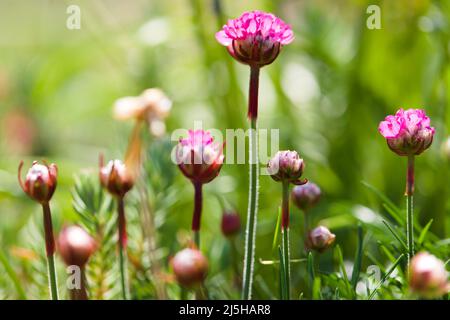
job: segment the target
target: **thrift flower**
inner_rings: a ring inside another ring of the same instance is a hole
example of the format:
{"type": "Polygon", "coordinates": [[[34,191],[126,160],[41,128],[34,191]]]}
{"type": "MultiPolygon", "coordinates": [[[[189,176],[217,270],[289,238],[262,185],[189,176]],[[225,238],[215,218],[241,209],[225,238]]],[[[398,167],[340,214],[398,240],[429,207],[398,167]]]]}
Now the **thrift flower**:
{"type": "Polygon", "coordinates": [[[23,162],[19,165],[19,183],[25,193],[29,195],[33,199],[41,204],[48,203],[52,197],[57,185],[57,166],[54,164],[46,165],[48,164],[40,164],[36,161],[34,161],[31,168],[28,170],[24,183],[21,178],[21,173],[23,162]]]}
{"type": "Polygon", "coordinates": [[[385,118],[386,119],[379,124],[378,131],[386,138],[388,146],[391,150],[401,156],[414,155],[419,155],[431,146],[435,132],[434,128],[430,126],[430,120],[426,115],[424,110],[418,109],[409,109],[407,110],[399,109],[394,116],[390,115],[385,118]]]}
{"type": "Polygon", "coordinates": [[[305,165],[303,160],[296,151],[288,151],[278,151],[273,158],[269,161],[268,166],[268,171],[272,178],[276,181],[286,182],[296,184],[298,185],[307,183],[305,180],[299,180],[303,172],[305,165]]]}
{"type": "Polygon", "coordinates": [[[409,282],[411,290],[423,297],[428,298],[437,298],[447,293],[450,289],[450,284],[448,281],[448,273],[443,262],[427,252],[421,252],[414,256],[411,261],[409,275],[409,282]]]}
{"type": "Polygon", "coordinates": [[[323,226],[319,226],[309,232],[308,237],[306,241],[306,246],[307,248],[315,250],[319,252],[323,252],[327,249],[334,243],[336,236],[332,233],[331,233],[329,229],[323,226]]]}
{"type": "Polygon", "coordinates": [[[60,233],[58,239],[58,250],[66,265],[76,265],[80,267],[84,267],[87,262],[96,249],[96,244],[94,239],[82,228],[78,226],[74,225],[75,226],[64,227],[60,233]]]}
{"type": "Polygon", "coordinates": [[[253,11],[242,14],[238,19],[229,20],[227,24],[223,26],[222,30],[216,33],[216,38],[219,43],[226,46],[230,55],[238,61],[247,65],[261,67],[271,63],[277,58],[282,46],[289,44],[294,40],[294,35],[292,29],[284,21],[272,14],[259,11],[253,11]]]}
{"type": "Polygon", "coordinates": [[[199,234],[203,199],[202,192],[202,188],[203,184],[208,183],[214,179],[218,175],[223,164],[224,157],[223,152],[223,144],[216,143],[208,131],[198,130],[188,130],[188,137],[180,140],[176,148],[175,159],[181,171],[193,184],[195,190],[194,201],[194,208],[192,226],[197,247],[199,247],[199,234]]]}
{"type": "Polygon", "coordinates": [[[127,169],[126,165],[122,161],[118,160],[113,160],[109,161],[107,165],[103,167],[103,158],[100,161],[100,181],[103,187],[104,187],[114,196],[118,197],[122,197],[133,187],[134,181],[132,176],[127,169]]]}
{"type": "Polygon", "coordinates": [[[300,209],[306,211],[314,206],[320,200],[321,194],[321,189],[315,184],[311,182],[307,182],[306,184],[300,185],[294,187],[291,193],[291,198],[294,204],[300,209]]]}
{"type": "Polygon", "coordinates": [[[176,254],[173,258],[171,262],[175,276],[179,284],[185,287],[191,287],[200,285],[206,277],[208,270],[208,262],[204,255],[200,251],[196,249],[186,248],[176,254]]]}
{"type": "Polygon", "coordinates": [[[223,164],[224,157],[223,152],[223,145],[216,142],[208,131],[198,130],[188,130],[188,137],[180,140],[176,152],[176,159],[179,167],[183,174],[193,182],[202,184],[210,182],[218,175],[223,164]]]}

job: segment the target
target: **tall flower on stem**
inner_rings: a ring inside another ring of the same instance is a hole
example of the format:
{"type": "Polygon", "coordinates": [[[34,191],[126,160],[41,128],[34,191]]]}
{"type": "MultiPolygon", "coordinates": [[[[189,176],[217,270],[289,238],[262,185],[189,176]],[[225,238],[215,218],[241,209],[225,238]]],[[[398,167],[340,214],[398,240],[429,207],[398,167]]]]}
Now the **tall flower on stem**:
{"type": "Polygon", "coordinates": [[[36,161],[34,161],[31,168],[29,169],[24,182],[21,176],[23,162],[20,163],[18,171],[18,177],[19,183],[24,192],[30,196],[34,200],[41,204],[43,211],[43,216],[45,240],[48,269],[48,275],[50,291],[52,300],[58,300],[58,296],[57,283],[54,260],[55,246],[53,231],[51,212],[49,203],[55,191],[57,183],[57,167],[54,163],[49,165],[46,163],[40,164],[36,161]]]}
{"type": "Polygon", "coordinates": [[[79,287],[71,288],[70,291],[70,296],[72,300],[87,300],[88,296],[86,290],[85,267],[89,259],[96,249],[96,241],[82,228],[73,224],[73,226],[64,227],[59,235],[57,244],[59,253],[67,266],[74,266],[78,267],[80,272],[79,287]]]}
{"type": "Polygon", "coordinates": [[[286,285],[286,299],[290,299],[290,267],[289,222],[289,186],[291,183],[295,185],[301,185],[307,183],[307,180],[301,180],[305,164],[303,160],[296,151],[291,151],[278,151],[274,157],[268,162],[268,172],[274,180],[282,183],[282,206],[281,229],[282,237],[283,257],[285,269],[284,274],[285,278],[284,281],[286,285]]]}
{"type": "Polygon", "coordinates": [[[407,207],[406,214],[406,223],[408,254],[408,266],[414,253],[414,238],[413,215],[414,172],[414,157],[429,148],[432,143],[435,130],[430,124],[430,120],[426,115],[424,110],[420,109],[409,109],[407,110],[399,109],[396,114],[387,116],[384,121],[380,122],[378,129],[381,134],[385,137],[389,148],[398,155],[407,157],[406,191],[405,191],[407,207]]]}
{"type": "Polygon", "coordinates": [[[176,161],[180,169],[185,176],[190,179],[194,187],[195,192],[194,199],[194,207],[192,225],[192,230],[194,234],[194,240],[197,248],[200,248],[200,233],[199,235],[201,221],[202,205],[203,200],[202,191],[203,184],[209,183],[218,175],[223,164],[224,157],[223,152],[223,145],[216,142],[208,131],[200,130],[189,130],[187,138],[180,139],[176,149],[176,161]]]}
{"type": "Polygon", "coordinates": [[[293,32],[289,25],[274,15],[260,11],[244,12],[239,18],[229,20],[227,24],[216,34],[216,38],[219,43],[227,47],[229,54],[238,61],[250,67],[250,74],[248,108],[248,117],[250,121],[249,150],[250,174],[248,209],[247,221],[242,298],[250,300],[253,275],[255,252],[255,241],[257,221],[258,192],[259,176],[258,145],[256,130],[257,126],[259,79],[260,68],[273,62],[279,54],[282,47],[292,42],[294,38],[293,32]]]}
{"type": "Polygon", "coordinates": [[[127,242],[126,221],[124,199],[127,192],[134,186],[134,180],[133,176],[129,171],[126,165],[121,160],[112,160],[104,167],[103,158],[101,155],[100,160],[100,184],[117,200],[118,220],[118,236],[119,258],[122,293],[123,299],[128,299],[129,295],[126,267],[126,252],[127,242]]]}

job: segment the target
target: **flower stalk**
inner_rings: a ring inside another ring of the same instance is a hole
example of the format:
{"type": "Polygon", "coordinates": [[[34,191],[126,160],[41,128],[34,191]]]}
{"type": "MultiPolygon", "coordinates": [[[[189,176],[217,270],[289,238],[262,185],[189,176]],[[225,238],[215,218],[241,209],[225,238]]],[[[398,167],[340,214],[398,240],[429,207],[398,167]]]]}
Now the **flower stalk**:
{"type": "Polygon", "coordinates": [[[197,248],[200,248],[200,227],[201,223],[202,205],[203,200],[202,189],[203,184],[196,182],[193,183],[194,187],[194,208],[193,210],[192,229],[194,237],[194,242],[197,248]]]}
{"type": "Polygon", "coordinates": [[[290,298],[290,251],[289,228],[289,182],[282,182],[282,218],[281,225],[282,241],[284,264],[284,268],[285,268],[284,272],[286,288],[285,287],[286,293],[285,297],[288,301],[290,298]]]}
{"type": "Polygon", "coordinates": [[[58,294],[56,273],[55,266],[54,258],[55,250],[55,242],[53,232],[51,213],[50,207],[48,202],[42,204],[43,212],[44,230],[45,238],[46,252],[48,268],[48,275],[50,291],[52,300],[58,300],[58,294]]]}
{"type": "Polygon", "coordinates": [[[127,243],[126,222],[124,205],[124,201],[123,197],[118,197],[118,230],[119,239],[118,243],[119,257],[119,264],[121,279],[121,286],[122,296],[124,300],[129,299],[129,293],[127,277],[127,254],[126,247],[127,243]]]}
{"type": "Polygon", "coordinates": [[[408,158],[407,170],[406,189],[405,195],[406,195],[406,223],[408,255],[408,267],[411,260],[414,255],[414,238],[413,215],[413,204],[414,182],[414,155],[409,155],[408,158]]]}
{"type": "MultiPolygon", "coordinates": [[[[242,299],[248,300],[251,299],[255,254],[255,244],[257,221],[257,216],[259,180],[259,167],[258,152],[257,129],[256,118],[250,118],[251,127],[249,137],[249,156],[250,168],[249,181],[250,179],[249,188],[248,208],[247,217],[247,222],[245,236],[245,250],[243,275],[242,294],[242,299]]],[[[254,103],[251,100],[252,95],[249,95],[249,113],[250,111],[250,106],[254,103]]]]}

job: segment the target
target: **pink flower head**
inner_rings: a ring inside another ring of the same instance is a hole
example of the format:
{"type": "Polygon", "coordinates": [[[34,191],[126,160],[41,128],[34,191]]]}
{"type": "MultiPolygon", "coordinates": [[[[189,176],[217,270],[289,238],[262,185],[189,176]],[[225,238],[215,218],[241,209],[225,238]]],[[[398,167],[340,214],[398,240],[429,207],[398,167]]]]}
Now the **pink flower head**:
{"type": "Polygon", "coordinates": [[[308,180],[300,180],[301,175],[302,176],[305,164],[303,160],[296,151],[285,150],[287,151],[278,151],[269,161],[267,167],[268,172],[275,181],[287,182],[292,183],[298,185],[305,184],[308,180]]]}
{"type": "Polygon", "coordinates": [[[402,156],[411,155],[419,155],[431,145],[435,131],[434,127],[430,127],[430,119],[426,115],[424,110],[420,109],[409,109],[407,110],[399,109],[394,116],[390,115],[386,117],[384,121],[380,122],[378,131],[386,138],[388,145],[392,151],[402,156]]]}
{"type": "Polygon", "coordinates": [[[84,267],[87,262],[96,249],[97,246],[95,240],[82,228],[78,226],[74,225],[72,226],[64,227],[60,233],[58,239],[58,249],[60,254],[67,266],[74,265],[84,267]]]}
{"type": "Polygon", "coordinates": [[[335,234],[331,233],[329,229],[323,226],[319,226],[309,232],[306,241],[305,246],[309,249],[315,250],[321,253],[330,247],[334,242],[336,237],[335,234]]]}
{"type": "Polygon", "coordinates": [[[21,174],[23,162],[20,163],[19,168],[18,176],[20,185],[25,193],[26,193],[33,199],[42,204],[48,203],[52,197],[56,188],[57,182],[57,166],[53,163],[49,165],[46,163],[40,164],[36,161],[34,161],[31,167],[28,171],[26,177],[25,182],[22,181],[21,174]]]}
{"type": "Polygon", "coordinates": [[[188,137],[180,140],[176,152],[176,160],[179,167],[183,174],[193,182],[202,184],[210,182],[218,175],[223,164],[224,157],[223,152],[223,144],[215,142],[209,131],[199,130],[188,130],[188,137]]]}
{"type": "Polygon", "coordinates": [[[410,289],[421,296],[427,298],[437,298],[447,293],[450,289],[450,284],[448,281],[448,273],[446,270],[444,262],[432,255],[426,252],[421,252],[415,255],[411,261],[409,273],[409,281],[410,289]]]}
{"type": "Polygon", "coordinates": [[[236,19],[229,20],[227,24],[223,26],[222,30],[216,33],[216,38],[219,43],[227,47],[230,54],[241,63],[259,67],[272,63],[278,55],[282,46],[290,43],[294,40],[294,35],[291,27],[282,20],[271,13],[267,13],[260,11],[246,12],[236,19]]]}

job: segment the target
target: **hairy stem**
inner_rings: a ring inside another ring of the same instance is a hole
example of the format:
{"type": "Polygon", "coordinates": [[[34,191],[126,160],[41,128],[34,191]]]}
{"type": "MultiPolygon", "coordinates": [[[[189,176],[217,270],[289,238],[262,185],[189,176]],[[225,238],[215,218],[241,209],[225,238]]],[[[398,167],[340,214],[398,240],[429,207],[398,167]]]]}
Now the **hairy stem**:
{"type": "Polygon", "coordinates": [[[258,194],[259,182],[258,144],[257,137],[257,131],[256,118],[250,118],[251,128],[249,138],[249,151],[250,173],[249,193],[248,204],[247,221],[245,239],[245,252],[244,263],[243,278],[242,299],[251,300],[255,253],[255,244],[257,221],[258,194]]]}
{"type": "Polygon", "coordinates": [[[200,249],[200,228],[201,222],[202,204],[203,200],[202,191],[202,184],[195,181],[194,186],[195,193],[194,196],[194,207],[192,225],[192,230],[194,234],[194,242],[198,249],[200,249]]]}
{"type": "Polygon", "coordinates": [[[127,244],[126,223],[124,204],[124,200],[123,197],[118,197],[118,229],[119,239],[118,243],[119,247],[119,265],[120,269],[121,281],[122,296],[124,300],[127,300],[129,296],[128,292],[127,269],[127,259],[126,248],[127,244]]]}
{"type": "Polygon", "coordinates": [[[51,213],[50,207],[48,203],[42,204],[43,209],[44,231],[45,236],[46,252],[48,267],[48,277],[51,296],[51,300],[58,300],[58,294],[56,273],[54,260],[55,244],[53,232],[51,213]]]}
{"type": "Polygon", "coordinates": [[[286,299],[289,300],[290,298],[290,257],[289,226],[289,182],[283,182],[282,187],[283,192],[282,193],[282,236],[282,240],[283,254],[285,270],[284,275],[285,275],[286,291],[286,299]]]}
{"type": "Polygon", "coordinates": [[[413,209],[413,204],[414,182],[414,155],[410,155],[408,158],[407,174],[406,185],[406,193],[405,191],[407,208],[406,212],[407,232],[408,259],[408,267],[414,254],[414,244],[413,209]]]}

